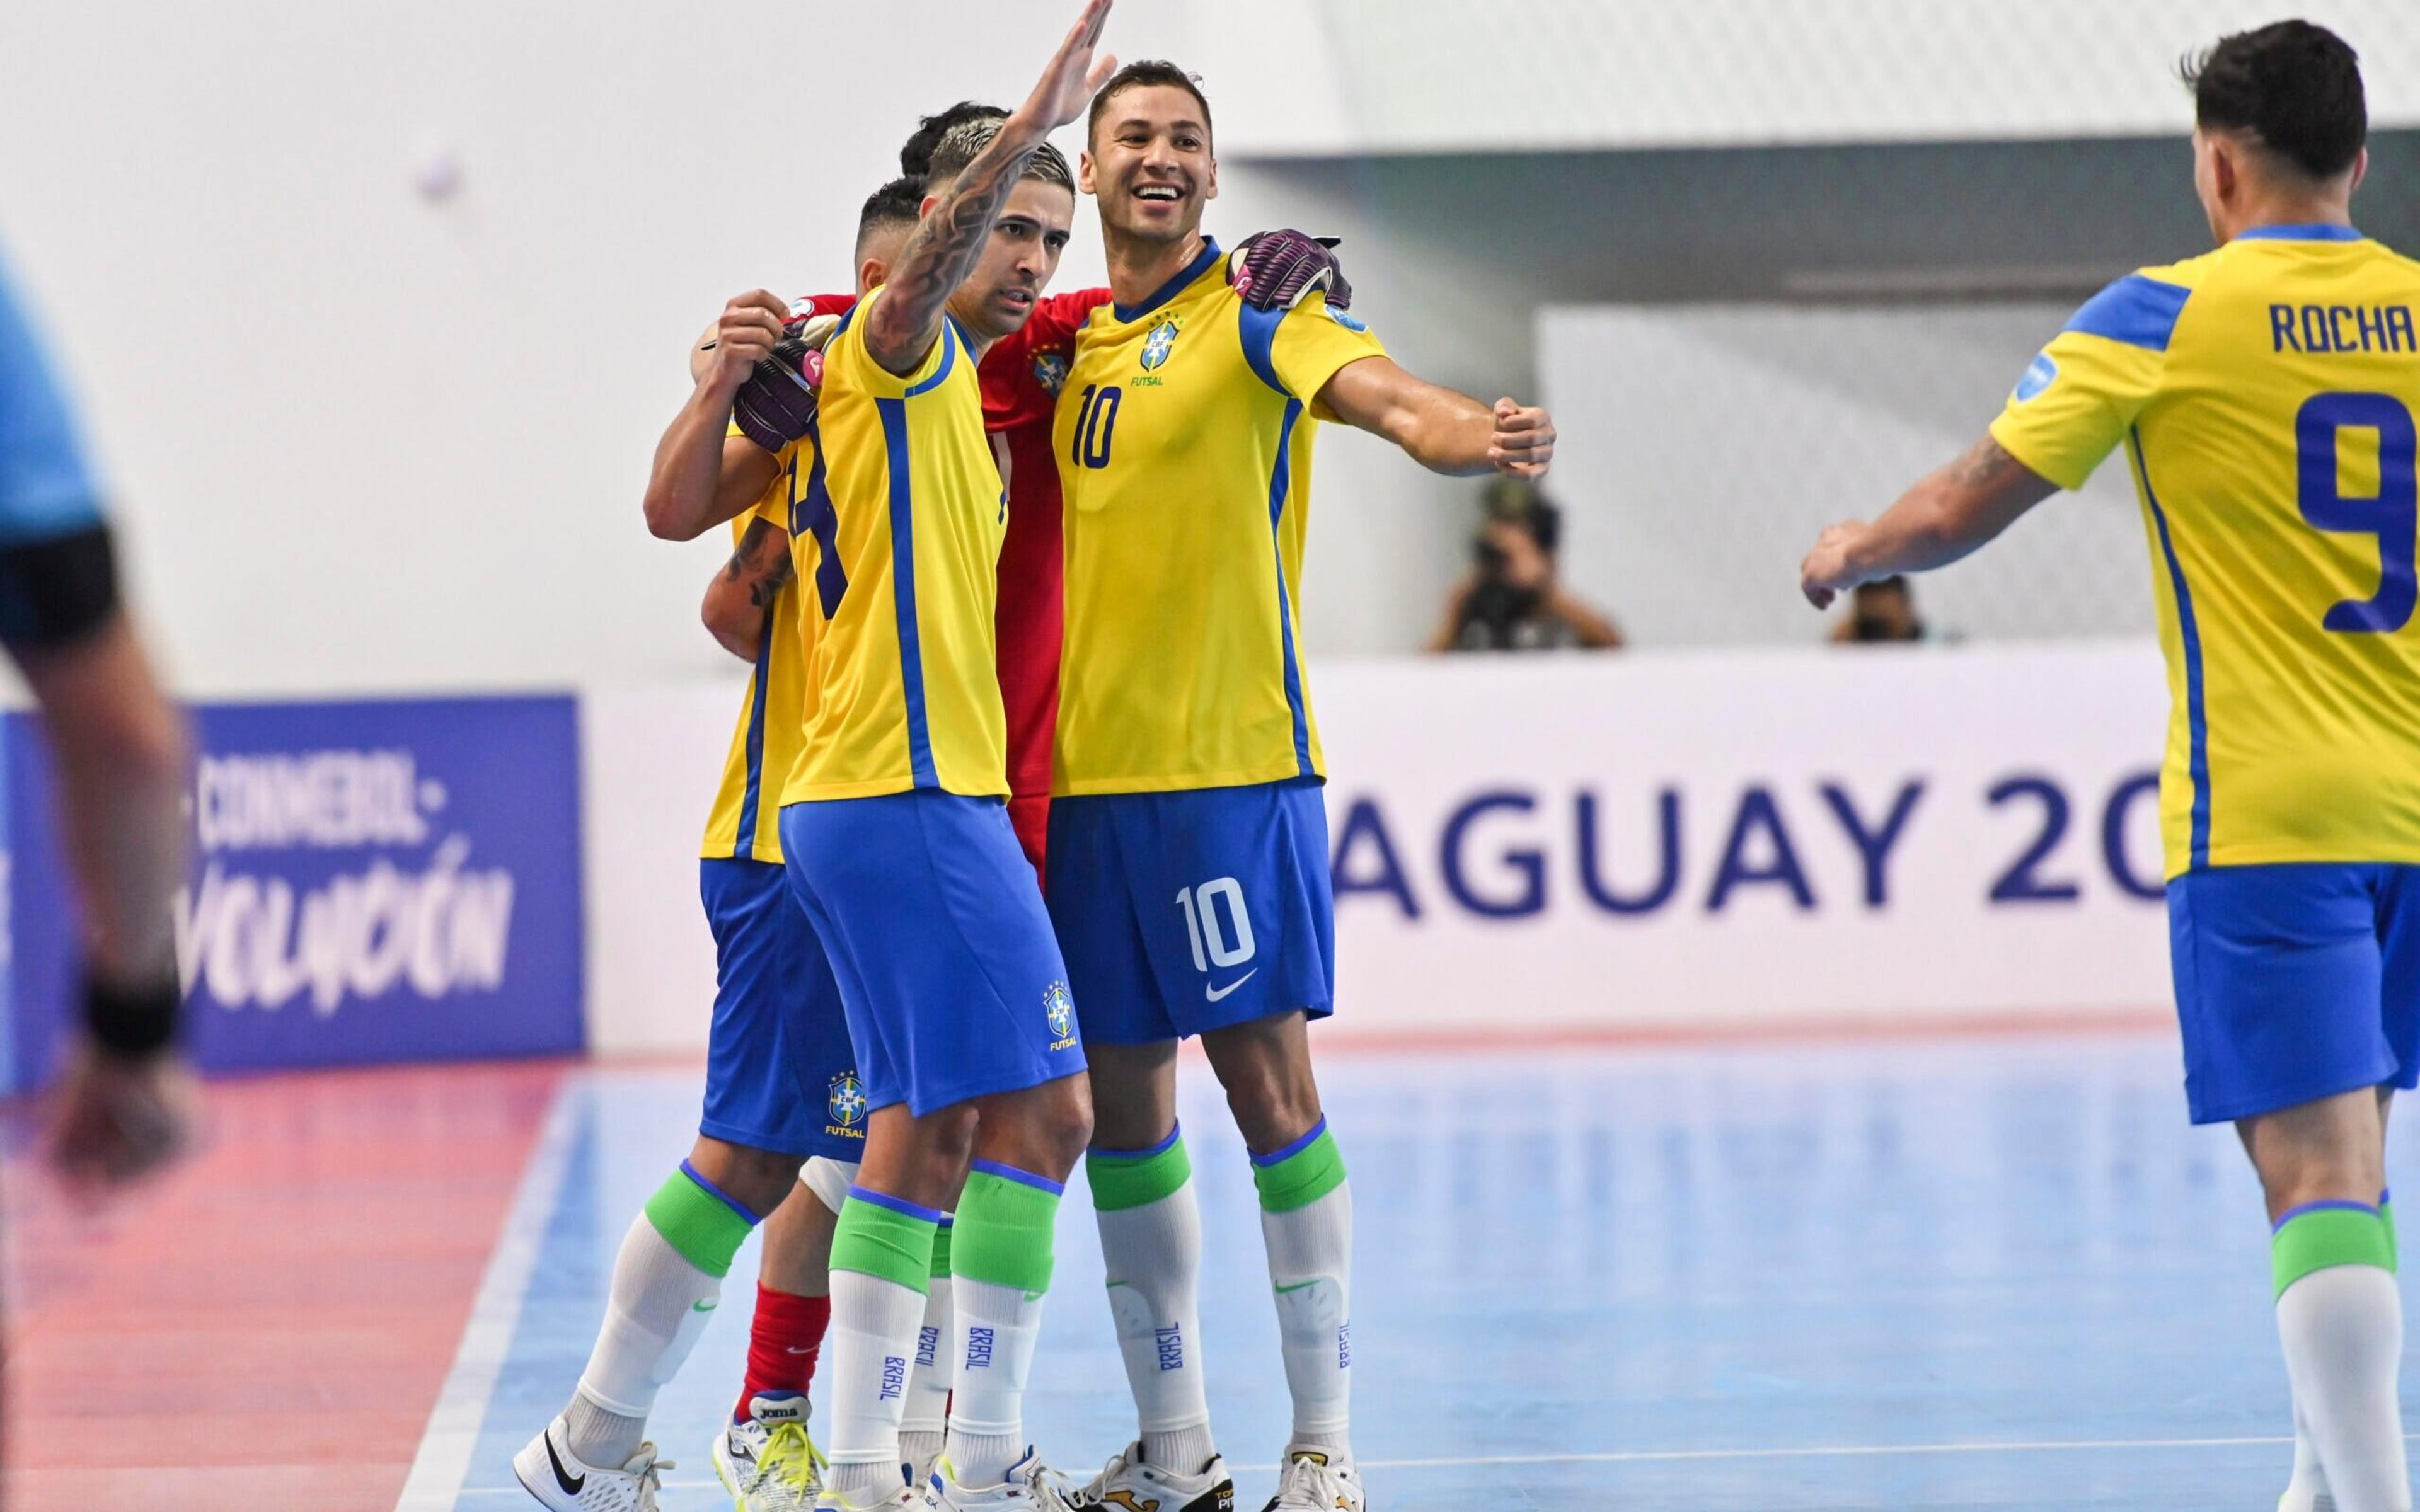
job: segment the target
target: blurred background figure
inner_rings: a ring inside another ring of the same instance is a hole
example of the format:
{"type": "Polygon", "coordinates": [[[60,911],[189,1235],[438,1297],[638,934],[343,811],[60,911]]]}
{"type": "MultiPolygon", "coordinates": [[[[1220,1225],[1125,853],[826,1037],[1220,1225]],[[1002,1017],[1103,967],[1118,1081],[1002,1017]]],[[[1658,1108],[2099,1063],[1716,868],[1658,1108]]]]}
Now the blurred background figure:
{"type": "Polygon", "coordinates": [[[185,1140],[185,1101],[175,1046],[178,999],[170,903],[183,873],[184,726],[163,694],[120,598],[114,540],[77,429],[29,322],[0,274],[0,638],[40,707],[57,778],[61,825],[83,905],[86,950],[83,977],[83,1044],[60,1090],[50,1152],[61,1173],[77,1183],[128,1180],[169,1160],[185,1140]]]}
{"type": "Polygon", "coordinates": [[[1847,611],[1834,623],[1828,638],[1837,644],[1859,644],[1925,641],[1932,638],[1930,628],[1917,614],[1909,583],[1904,576],[1893,576],[1857,586],[1847,611]]]}
{"type": "Polygon", "coordinates": [[[1476,564],[1450,592],[1443,620],[1426,646],[1430,652],[1613,649],[1624,643],[1619,629],[1607,615],[1574,595],[1559,579],[1558,555],[1562,512],[1529,481],[1507,477],[1490,482],[1483,495],[1481,519],[1471,542],[1476,564]]]}

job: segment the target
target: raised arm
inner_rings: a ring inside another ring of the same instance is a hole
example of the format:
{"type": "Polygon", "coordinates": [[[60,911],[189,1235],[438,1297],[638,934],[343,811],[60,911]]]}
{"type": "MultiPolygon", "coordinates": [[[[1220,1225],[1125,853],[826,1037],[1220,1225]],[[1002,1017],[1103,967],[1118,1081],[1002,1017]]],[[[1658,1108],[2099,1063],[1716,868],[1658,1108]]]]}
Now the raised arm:
{"type": "Polygon", "coordinates": [[[771,608],[782,588],[791,580],[793,570],[788,532],[761,517],[751,520],[727,564],[710,580],[702,604],[701,620],[720,646],[743,660],[755,661],[768,626],[771,608]]]}
{"type": "Polygon", "coordinates": [[[1988,434],[1957,461],[1921,478],[1872,524],[1852,519],[1827,528],[1801,564],[1802,593],[1818,609],[1828,607],[1835,595],[1861,583],[1903,573],[1925,571],[1957,562],[1998,535],[2029,509],[2059,489],[2057,485],[2022,464],[1988,434]]]}
{"type": "Polygon", "coordinates": [[[1386,356],[1372,356],[1339,368],[1318,393],[1320,406],[1344,423],[1391,441],[1426,469],[1450,475],[1468,475],[1499,471],[1532,479],[1547,472],[1557,438],[1550,417],[1543,408],[1522,407],[1510,398],[1500,399],[1493,409],[1466,395],[1413,376],[1386,356]]]}
{"type": "Polygon", "coordinates": [[[1113,0],[1092,0],[1049,62],[1030,98],[1005,119],[988,146],[939,195],[895,259],[882,296],[867,317],[864,340],[868,354],[885,370],[900,377],[915,371],[939,337],[948,300],[973,269],[1006,198],[1050,131],[1078,118],[1116,66],[1107,55],[1094,68],[1092,54],[1113,0]]]}
{"type": "Polygon", "coordinates": [[[779,464],[772,455],[741,438],[727,438],[734,398],[758,362],[771,351],[789,315],[786,304],[761,288],[733,299],[716,323],[711,352],[691,348],[694,389],[659,441],[644,502],[649,532],[662,539],[688,540],[735,517],[752,505],[772,481],[779,464]],[[707,358],[700,375],[699,356],[707,358]]]}

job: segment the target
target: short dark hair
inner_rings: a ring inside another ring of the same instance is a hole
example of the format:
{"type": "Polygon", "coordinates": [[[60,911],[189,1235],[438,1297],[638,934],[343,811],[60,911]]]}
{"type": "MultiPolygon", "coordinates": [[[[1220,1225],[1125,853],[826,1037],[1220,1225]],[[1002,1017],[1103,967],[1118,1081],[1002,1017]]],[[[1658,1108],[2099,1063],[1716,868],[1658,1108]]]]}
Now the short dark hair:
{"type": "Polygon", "coordinates": [[[1118,94],[1131,87],[1164,86],[1179,88],[1190,93],[1202,109],[1203,131],[1214,135],[1210,106],[1200,86],[1199,77],[1166,60],[1146,59],[1124,65],[1108,80],[1091,101],[1087,123],[1087,144],[1092,141],[1110,100],[1118,94]]]}
{"type": "Polygon", "coordinates": [[[921,117],[918,127],[903,146],[900,154],[901,174],[921,179],[930,177],[933,150],[949,131],[969,120],[987,117],[1004,119],[1009,112],[998,106],[972,100],[961,100],[939,113],[921,117]]]}
{"type": "MultiPolygon", "coordinates": [[[[937,193],[946,188],[988,147],[1001,131],[1005,118],[977,116],[963,121],[945,131],[931,152],[925,184],[928,192],[937,193]]],[[[1055,184],[1074,192],[1074,176],[1063,155],[1046,141],[1029,161],[1021,177],[1055,184]]]]}
{"type": "Polygon", "coordinates": [[[912,227],[920,219],[924,182],[920,177],[904,176],[885,183],[868,197],[861,210],[855,245],[861,255],[870,238],[881,231],[902,226],[912,227]]]}
{"type": "Polygon", "coordinates": [[[2365,145],[2367,126],[2364,88],[2355,51],[2333,31],[2303,20],[2289,20],[2222,38],[2212,48],[2182,61],[2179,74],[2195,95],[2197,124],[2203,128],[2248,132],[2299,172],[2314,179],[2329,179],[2350,169],[2365,145]]]}

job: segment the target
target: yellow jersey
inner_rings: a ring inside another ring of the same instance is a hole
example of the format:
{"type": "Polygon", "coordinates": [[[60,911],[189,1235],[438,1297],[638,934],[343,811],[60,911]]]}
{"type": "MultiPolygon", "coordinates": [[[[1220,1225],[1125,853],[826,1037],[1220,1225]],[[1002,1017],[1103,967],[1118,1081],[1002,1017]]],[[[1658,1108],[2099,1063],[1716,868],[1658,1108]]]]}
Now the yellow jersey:
{"type": "MultiPolygon", "coordinates": [[[[801,610],[803,599],[795,581],[783,585],[770,607],[762,642],[740,708],[703,841],[702,857],[752,859],[777,865],[783,862],[775,813],[812,712],[806,705],[811,627],[801,610]]],[[[822,474],[823,459],[813,432],[779,453],[777,476],[752,510],[731,521],[735,548],[752,522],[760,519],[787,532],[810,494],[810,482],[822,474]]],[[[727,434],[741,434],[735,424],[727,434]]]]}
{"type": "Polygon", "coordinates": [[[2076,487],[2122,442],[2145,521],[2172,705],[2161,789],[2166,874],[2213,867],[2298,862],[2420,863],[2420,626],[2415,626],[2415,411],[2420,409],[2420,266],[2345,226],[2316,224],[2257,227],[2207,255],[2123,277],[2083,306],[2023,377],[1991,433],[2016,459],[2062,487],[2076,487]]]}
{"type": "Polygon", "coordinates": [[[1340,368],[1385,350],[1359,320],[1315,299],[1290,311],[1255,312],[1229,286],[1225,256],[1207,239],[1200,257],[1140,305],[1102,304],[1078,331],[1074,358],[1055,416],[1054,441],[1064,498],[1065,629],[1052,792],[1065,795],[1210,788],[1326,775],[1300,654],[1299,580],[1309,509],[1309,480],[1321,390],[1340,368]]]}
{"type": "Polygon", "coordinates": [[[815,434],[825,464],[791,532],[795,574],[814,639],[803,741],[781,799],[785,804],[935,789],[963,795],[1006,795],[1004,716],[995,664],[996,564],[1005,526],[1005,495],[985,430],[975,354],[951,316],[917,370],[904,378],[885,371],[865,349],[863,332],[879,289],[856,305],[827,347],[815,434]]]}

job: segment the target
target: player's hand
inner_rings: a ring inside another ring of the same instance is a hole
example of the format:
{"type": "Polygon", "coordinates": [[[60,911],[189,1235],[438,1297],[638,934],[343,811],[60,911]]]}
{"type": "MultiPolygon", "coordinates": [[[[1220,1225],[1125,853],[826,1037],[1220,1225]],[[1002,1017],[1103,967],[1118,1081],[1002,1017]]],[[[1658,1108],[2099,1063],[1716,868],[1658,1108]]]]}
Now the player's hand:
{"type": "Polygon", "coordinates": [[[735,388],[745,379],[757,363],[770,356],[791,316],[788,305],[761,287],[737,296],[729,301],[718,320],[712,341],[714,361],[709,372],[714,380],[735,388]]]}
{"type": "Polygon", "coordinates": [[[1849,520],[1827,527],[1801,564],[1801,589],[1807,601],[1819,610],[1829,607],[1838,593],[1851,590],[1866,579],[1867,575],[1851,568],[1851,550],[1869,527],[1862,520],[1849,520]]]}
{"type": "Polygon", "coordinates": [[[1351,288],[1333,252],[1339,238],[1311,236],[1291,229],[1256,233],[1236,245],[1229,265],[1230,284],[1255,310],[1292,309],[1314,292],[1322,294],[1330,307],[1342,309],[1351,306],[1351,288]]]}
{"type": "Polygon", "coordinates": [[[1499,398],[1493,411],[1494,427],[1486,458],[1500,471],[1526,478],[1538,478],[1547,473],[1558,437],[1549,413],[1543,407],[1523,407],[1510,397],[1499,398]]]}
{"type": "Polygon", "coordinates": [[[1031,126],[1045,133],[1084,116],[1095,93],[1116,69],[1115,56],[1103,54],[1096,65],[1093,54],[1113,0],[1089,0],[1082,13],[1045,69],[1032,93],[1018,112],[1031,126]]]}
{"type": "Polygon", "coordinates": [[[179,1057],[166,1053],[131,1060],[86,1048],[70,1066],[58,1088],[46,1148],[52,1165],[71,1187],[89,1191],[124,1183],[155,1171],[178,1157],[190,1140],[193,1099],[191,1077],[179,1057]]]}

